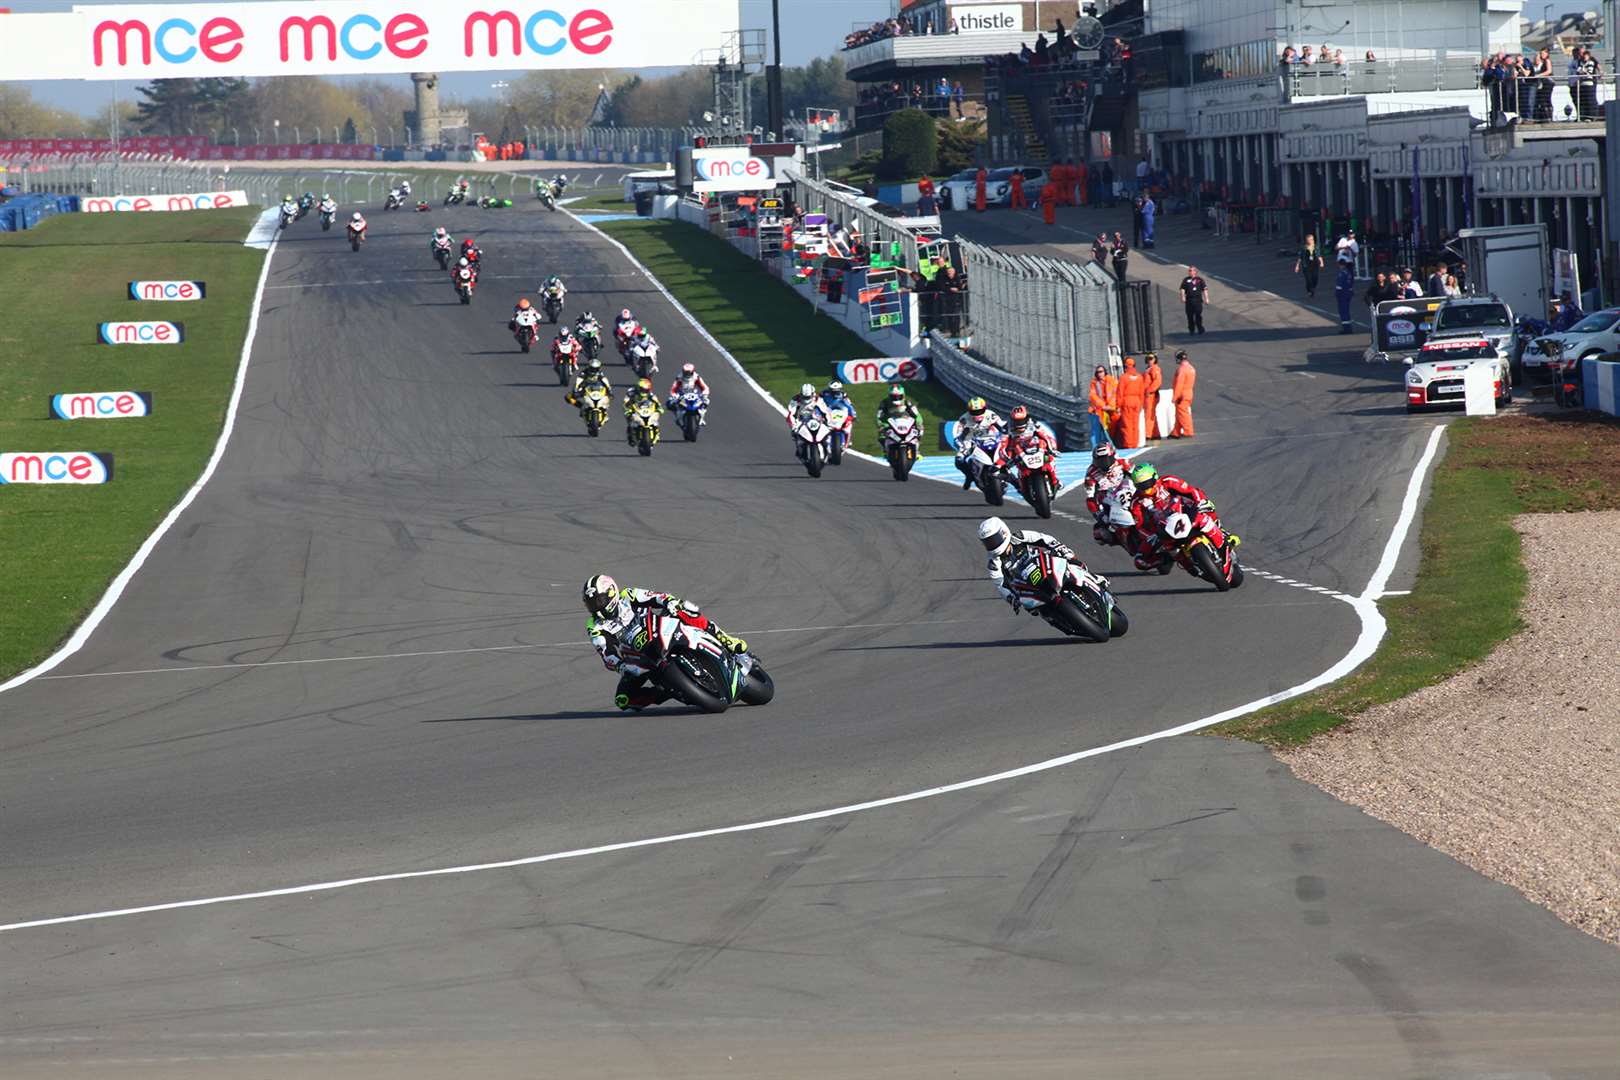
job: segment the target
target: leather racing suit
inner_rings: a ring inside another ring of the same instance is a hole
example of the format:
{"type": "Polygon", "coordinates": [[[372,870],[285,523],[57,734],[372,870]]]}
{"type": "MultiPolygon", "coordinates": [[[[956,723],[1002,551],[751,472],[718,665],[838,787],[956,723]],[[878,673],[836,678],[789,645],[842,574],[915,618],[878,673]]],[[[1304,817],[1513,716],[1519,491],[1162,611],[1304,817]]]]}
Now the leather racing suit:
{"type": "Polygon", "coordinates": [[[1125,457],[1116,457],[1104,468],[1092,463],[1082,482],[1087,507],[1096,519],[1093,535],[1097,543],[1105,546],[1121,545],[1134,554],[1138,547],[1135,517],[1131,508],[1136,494],[1129,475],[1133,463],[1125,457]]]}
{"type": "Polygon", "coordinates": [[[1032,530],[1021,530],[1011,532],[1011,546],[1001,554],[992,553],[988,555],[987,568],[992,582],[1003,599],[1007,600],[1014,611],[1024,610],[1015,591],[1005,584],[1005,565],[1015,561],[1031,546],[1042,547],[1065,559],[1080,563],[1073,550],[1052,535],[1032,530]]]}
{"type": "Polygon", "coordinates": [[[621,603],[605,615],[588,617],[586,633],[608,670],[618,672],[620,676],[615,695],[615,703],[620,709],[637,710],[666,701],[671,695],[660,686],[648,685],[652,672],[635,661],[640,658],[634,644],[642,616],[649,611],[658,611],[677,617],[685,624],[711,633],[725,646],[737,652],[746,651],[746,642],[727,633],[701,612],[695,603],[685,602],[673,594],[632,587],[620,590],[621,603]]]}
{"type": "Polygon", "coordinates": [[[1151,497],[1138,492],[1132,502],[1131,509],[1136,523],[1138,547],[1134,562],[1139,570],[1156,570],[1165,574],[1173,564],[1173,556],[1168,549],[1168,539],[1162,532],[1164,524],[1173,513],[1186,513],[1192,520],[1195,531],[1204,532],[1217,548],[1224,546],[1228,538],[1215,513],[1215,506],[1204,491],[1178,477],[1161,474],[1151,497]]]}

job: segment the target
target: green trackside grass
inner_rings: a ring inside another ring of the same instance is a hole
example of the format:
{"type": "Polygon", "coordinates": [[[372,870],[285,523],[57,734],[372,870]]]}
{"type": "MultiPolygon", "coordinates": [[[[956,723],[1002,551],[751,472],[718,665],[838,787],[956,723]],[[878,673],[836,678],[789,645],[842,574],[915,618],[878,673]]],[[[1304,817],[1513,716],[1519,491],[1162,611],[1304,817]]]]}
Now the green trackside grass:
{"type": "Polygon", "coordinates": [[[5,296],[5,316],[0,321],[0,451],[111,450],[115,460],[114,478],[104,486],[0,484],[0,548],[6,555],[7,573],[0,576],[0,679],[43,660],[79,622],[138,547],[199,474],[218,436],[238,363],[263,252],[242,246],[258,209],[174,213],[62,215],[48,219],[37,229],[0,235],[0,295],[5,296]],[[136,420],[46,420],[53,393],[108,390],[151,391],[153,415],[136,420]],[[170,320],[184,323],[185,341],[175,346],[97,346],[96,323],[113,320],[170,320]],[[129,280],[196,279],[206,282],[207,298],[200,302],[137,302],[126,299],[129,280]]]}
{"type": "Polygon", "coordinates": [[[1213,733],[1257,740],[1275,746],[1299,745],[1372,707],[1438,682],[1479,661],[1522,626],[1519,613],[1527,581],[1513,519],[1517,514],[1620,508],[1620,423],[1594,414],[1562,413],[1455,422],[1448,432],[1449,450],[1434,475],[1431,497],[1422,514],[1420,569],[1411,595],[1380,601],[1389,631],[1377,652],[1362,668],[1333,686],[1217,727],[1213,733]]]}
{"type": "Polygon", "coordinates": [[[621,190],[592,194],[567,203],[567,209],[576,212],[602,212],[635,213],[635,203],[623,199],[621,190]]]}
{"type": "MultiPolygon", "coordinates": [[[[818,314],[787,285],[767,275],[758,263],[707,232],[685,223],[666,221],[607,221],[598,226],[625,245],[778,401],[786,402],[807,381],[821,388],[832,378],[833,362],[872,356],[873,346],[828,317],[818,314]]],[[[936,383],[907,383],[907,390],[922,412],[929,432],[924,452],[936,445],[933,433],[962,413],[962,401],[936,383]]],[[[853,448],[879,454],[874,416],[887,388],[884,384],[860,384],[849,388],[860,417],[855,426],[853,448]]]]}

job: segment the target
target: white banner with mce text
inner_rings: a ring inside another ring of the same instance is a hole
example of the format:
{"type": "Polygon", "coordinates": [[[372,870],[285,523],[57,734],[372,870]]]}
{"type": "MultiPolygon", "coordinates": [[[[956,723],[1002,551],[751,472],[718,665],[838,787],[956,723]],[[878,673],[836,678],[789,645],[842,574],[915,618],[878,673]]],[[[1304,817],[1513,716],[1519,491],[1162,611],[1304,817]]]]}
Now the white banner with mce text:
{"type": "Polygon", "coordinates": [[[173,212],[193,210],[236,208],[250,205],[245,191],[234,190],[180,194],[123,195],[107,196],[86,196],[80,199],[80,211],[87,213],[130,212],[173,212]]]}
{"type": "Polygon", "coordinates": [[[129,79],[410,73],[481,70],[599,68],[623,69],[696,64],[707,50],[709,63],[739,26],[738,0],[544,0],[473,2],[462,0],[297,0],[281,3],[82,4],[63,14],[0,14],[0,70],[6,79],[129,79]]]}

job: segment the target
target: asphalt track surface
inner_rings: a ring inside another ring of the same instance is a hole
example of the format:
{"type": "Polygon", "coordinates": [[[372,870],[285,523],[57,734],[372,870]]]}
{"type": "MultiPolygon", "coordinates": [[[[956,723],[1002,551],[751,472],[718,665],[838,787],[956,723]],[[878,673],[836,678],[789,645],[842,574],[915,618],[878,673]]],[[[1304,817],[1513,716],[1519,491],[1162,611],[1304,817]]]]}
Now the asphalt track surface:
{"type": "MultiPolygon", "coordinates": [[[[793,461],[784,425],[608,244],[566,216],[523,208],[506,214],[375,215],[365,251],[297,226],[275,251],[237,428],[218,471],[83,649],[55,671],[0,698],[0,914],[4,923],[569,850],[832,807],[949,783],[1176,725],[1307,680],[1347,652],[1358,626],[1344,602],[1262,577],[1223,597],[1185,575],[1137,577],[1117,551],[1096,554],[1133,620],[1128,638],[1084,646],[1007,612],[982,576],[976,497],[853,461],[812,482],[793,461]],[[540,355],[521,357],[503,326],[512,301],[554,269],[571,282],[570,311],[636,309],[660,337],[666,367],[693,358],[715,385],[711,423],[695,446],[669,440],[640,460],[618,433],[587,439],[540,355]],[[583,635],[578,583],[597,571],[686,594],[752,642],[777,679],[777,701],[712,717],[669,708],[625,716],[583,635]],[[426,253],[427,228],[474,224],[490,265],[472,308],[461,307],[426,253]]],[[[549,863],[0,932],[0,1071],[6,1075],[436,1077],[455,1067],[493,1075],[606,1077],[1227,1075],[1614,1076],[1620,1056],[1620,954],[1445,857],[1298,782],[1256,746],[1183,736],[956,794],[794,825],[549,863]]],[[[1215,491],[1251,566],[1334,590],[1359,593],[1377,562],[1430,425],[1401,416],[1387,376],[1340,363],[1310,328],[1263,328],[1214,311],[1201,365],[1200,439],[1155,457],[1215,491]]],[[[1086,529],[1060,518],[1053,531],[1089,548],[1086,529]]]]}

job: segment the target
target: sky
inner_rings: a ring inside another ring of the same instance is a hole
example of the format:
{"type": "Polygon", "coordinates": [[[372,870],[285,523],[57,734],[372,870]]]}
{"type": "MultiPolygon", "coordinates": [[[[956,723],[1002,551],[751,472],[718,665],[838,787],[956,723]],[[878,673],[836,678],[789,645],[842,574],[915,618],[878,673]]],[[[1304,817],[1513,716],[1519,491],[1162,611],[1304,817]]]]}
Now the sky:
{"type": "MultiPolygon", "coordinates": [[[[829,55],[841,49],[842,39],[854,23],[869,23],[889,15],[891,0],[780,0],[783,63],[791,66],[802,65],[815,58],[829,55]]],[[[85,113],[105,108],[112,94],[112,84],[74,80],[22,81],[44,103],[85,113]]],[[[465,99],[493,96],[490,87],[493,82],[514,78],[522,72],[508,71],[445,73],[440,82],[443,96],[465,99]]],[[[742,28],[770,30],[771,0],[739,0],[742,28]]],[[[19,12],[44,12],[69,10],[76,0],[0,0],[0,6],[19,12]]],[[[402,88],[410,89],[408,75],[382,76],[398,80],[402,88]]],[[[119,85],[119,91],[126,99],[133,94],[130,83],[119,85]]],[[[140,0],[144,3],[170,3],[178,0],[140,0]]],[[[650,7],[657,9],[657,0],[647,0],[650,7]]]]}

